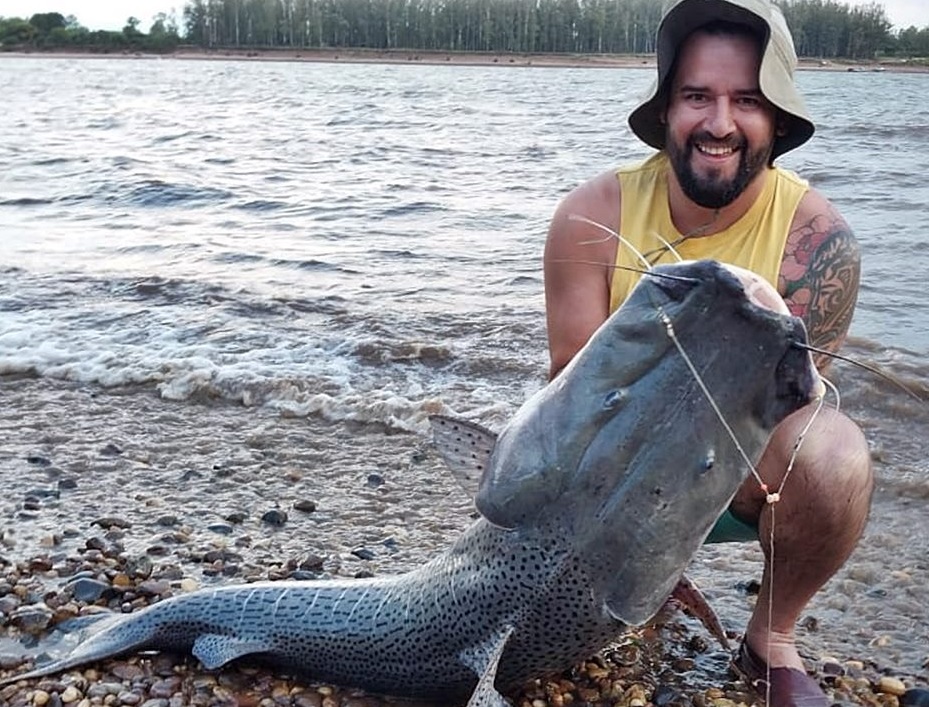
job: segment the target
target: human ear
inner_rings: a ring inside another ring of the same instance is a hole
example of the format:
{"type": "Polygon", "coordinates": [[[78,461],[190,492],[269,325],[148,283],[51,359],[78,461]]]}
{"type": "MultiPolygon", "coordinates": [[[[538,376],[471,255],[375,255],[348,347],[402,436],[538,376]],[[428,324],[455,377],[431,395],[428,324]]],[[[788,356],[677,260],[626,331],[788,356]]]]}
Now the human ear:
{"type": "Polygon", "coordinates": [[[788,118],[781,113],[778,113],[775,129],[775,133],[777,137],[783,137],[787,135],[788,131],[788,118]]]}

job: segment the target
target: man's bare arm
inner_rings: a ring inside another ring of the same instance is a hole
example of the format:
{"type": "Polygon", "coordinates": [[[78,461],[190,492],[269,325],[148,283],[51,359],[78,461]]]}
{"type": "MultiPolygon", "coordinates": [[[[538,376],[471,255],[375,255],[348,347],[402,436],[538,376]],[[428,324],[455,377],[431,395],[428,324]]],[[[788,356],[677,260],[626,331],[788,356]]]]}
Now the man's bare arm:
{"type": "Polygon", "coordinates": [[[605,173],[571,192],[560,204],[551,222],[544,254],[544,275],[550,363],[550,379],[554,377],[575,355],[609,314],[609,282],[617,245],[608,232],[580,219],[588,219],[611,229],[617,228],[619,191],[615,175],[605,173]]]}
{"type": "MultiPolygon", "coordinates": [[[[817,193],[812,192],[798,211],[788,241],[780,276],[779,287],[792,313],[805,320],[812,345],[831,351],[837,351],[844,341],[849,329],[857,300],[860,281],[860,251],[856,240],[848,224],[831,204],[817,193]]],[[[821,370],[829,361],[828,357],[818,356],[815,361],[821,370]]]]}

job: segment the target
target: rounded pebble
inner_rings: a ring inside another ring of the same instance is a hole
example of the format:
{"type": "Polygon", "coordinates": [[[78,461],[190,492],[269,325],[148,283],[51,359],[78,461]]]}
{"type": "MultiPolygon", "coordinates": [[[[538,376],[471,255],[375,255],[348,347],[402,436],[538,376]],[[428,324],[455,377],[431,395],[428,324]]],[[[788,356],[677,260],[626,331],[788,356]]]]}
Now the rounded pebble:
{"type": "Polygon", "coordinates": [[[897,696],[901,696],[905,693],[907,689],[903,681],[897,678],[885,676],[880,678],[876,687],[878,692],[897,696]]]}
{"type": "Polygon", "coordinates": [[[279,509],[273,509],[264,513],[261,517],[262,522],[274,526],[280,526],[286,523],[287,519],[287,513],[279,509]]]}
{"type": "Polygon", "coordinates": [[[72,685],[67,687],[60,695],[61,701],[66,704],[75,702],[81,698],[82,694],[77,688],[72,685]]]}

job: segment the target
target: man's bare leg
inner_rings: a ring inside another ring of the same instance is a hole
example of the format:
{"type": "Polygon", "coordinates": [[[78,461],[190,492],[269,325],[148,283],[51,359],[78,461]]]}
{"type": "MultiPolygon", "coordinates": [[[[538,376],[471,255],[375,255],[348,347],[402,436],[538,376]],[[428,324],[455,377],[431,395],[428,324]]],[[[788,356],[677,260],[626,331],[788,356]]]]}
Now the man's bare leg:
{"type": "MultiPolygon", "coordinates": [[[[865,527],[873,486],[873,477],[867,443],[860,429],[849,419],[836,411],[823,408],[807,431],[778,502],[772,505],[766,504],[764,492],[753,477],[736,494],[732,507],[738,517],[758,518],[759,536],[766,560],[759,596],[745,634],[749,647],[772,667],[782,666],[805,669],[795,646],[795,626],[809,600],[828,581],[850,556],[865,527]]],[[[806,425],[814,408],[810,406],[790,416],[778,426],[758,466],[759,474],[773,492],[779,488],[798,437],[806,425]]]]}

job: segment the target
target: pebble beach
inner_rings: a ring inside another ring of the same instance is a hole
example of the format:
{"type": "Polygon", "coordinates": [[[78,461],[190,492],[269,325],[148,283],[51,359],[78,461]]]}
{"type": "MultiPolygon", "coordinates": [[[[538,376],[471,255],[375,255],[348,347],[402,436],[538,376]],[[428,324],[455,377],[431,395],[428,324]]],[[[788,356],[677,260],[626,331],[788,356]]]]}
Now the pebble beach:
{"type": "MultiPolygon", "coordinates": [[[[153,396],[47,385],[47,381],[22,378],[3,380],[7,400],[24,414],[28,431],[1,467],[5,479],[14,474],[28,481],[4,499],[4,511],[19,516],[22,527],[6,527],[0,557],[0,670],[5,677],[25,670],[36,653],[62,648],[54,627],[72,617],[101,611],[130,612],[173,595],[217,583],[366,576],[409,570],[453,539],[473,518],[469,499],[453,483],[426,441],[416,436],[300,418],[283,419],[231,404],[207,405],[198,410],[199,427],[191,427],[178,405],[153,396]],[[155,426],[164,434],[164,445],[142,448],[135,440],[144,426],[155,426]],[[340,476],[338,469],[364,453],[364,471],[340,476]],[[43,423],[29,426],[40,400],[43,423]],[[67,418],[80,402],[82,419],[67,418]],[[434,479],[428,491],[420,482],[434,479]],[[444,509],[437,521],[435,503],[444,509]]],[[[566,673],[538,680],[511,697],[515,707],[561,707],[565,705],[725,707],[760,704],[758,696],[728,670],[729,654],[698,622],[669,604],[651,624],[617,636],[617,644],[566,673]]],[[[129,656],[38,680],[15,682],[0,689],[0,704],[22,707],[35,705],[178,707],[184,705],[368,707],[415,704],[245,664],[205,672],[189,655],[129,656]]],[[[807,664],[837,704],[900,707],[925,704],[929,692],[910,676],[893,675],[864,656],[852,659],[807,654],[807,664]]]]}

